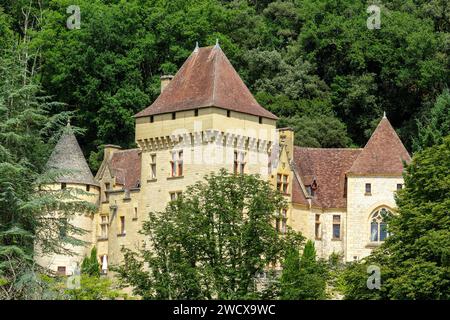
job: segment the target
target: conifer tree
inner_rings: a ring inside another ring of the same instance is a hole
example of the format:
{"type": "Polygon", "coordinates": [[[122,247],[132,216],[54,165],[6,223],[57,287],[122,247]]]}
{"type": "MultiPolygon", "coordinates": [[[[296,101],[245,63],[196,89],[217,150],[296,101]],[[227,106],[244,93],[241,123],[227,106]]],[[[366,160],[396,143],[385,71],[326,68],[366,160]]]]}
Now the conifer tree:
{"type": "Polygon", "coordinates": [[[39,298],[41,284],[37,272],[47,272],[37,267],[34,262],[34,247],[39,246],[43,252],[72,253],[65,247],[65,243],[77,243],[75,235],[85,232],[68,222],[75,214],[93,212],[94,206],[84,201],[80,201],[76,192],[72,190],[62,190],[52,191],[46,190],[45,185],[53,182],[62,173],[46,171],[45,165],[52,145],[62,124],[67,120],[69,113],[58,113],[50,116],[48,109],[58,105],[41,94],[39,84],[36,80],[36,65],[37,57],[29,47],[29,36],[25,33],[24,38],[0,53],[0,299],[18,299],[39,298]],[[68,235],[62,238],[61,232],[68,235]]]}

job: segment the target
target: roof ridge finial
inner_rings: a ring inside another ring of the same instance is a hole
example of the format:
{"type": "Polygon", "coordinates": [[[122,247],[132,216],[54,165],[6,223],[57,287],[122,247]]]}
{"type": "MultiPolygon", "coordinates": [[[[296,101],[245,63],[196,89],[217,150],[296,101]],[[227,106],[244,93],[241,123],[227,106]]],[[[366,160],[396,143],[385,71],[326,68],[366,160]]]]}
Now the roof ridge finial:
{"type": "Polygon", "coordinates": [[[194,51],[194,52],[198,52],[199,50],[199,45],[198,41],[196,41],[196,45],[194,51]]]}
{"type": "Polygon", "coordinates": [[[69,119],[68,117],[67,123],[67,127],[70,127],[71,125],[70,117],[69,119]]]}
{"type": "Polygon", "coordinates": [[[386,112],[384,110],[383,115],[383,119],[384,119],[388,118],[386,116],[386,112]]]}
{"type": "Polygon", "coordinates": [[[216,43],[214,47],[215,48],[220,48],[219,41],[218,37],[217,39],[216,37],[216,43]]]}

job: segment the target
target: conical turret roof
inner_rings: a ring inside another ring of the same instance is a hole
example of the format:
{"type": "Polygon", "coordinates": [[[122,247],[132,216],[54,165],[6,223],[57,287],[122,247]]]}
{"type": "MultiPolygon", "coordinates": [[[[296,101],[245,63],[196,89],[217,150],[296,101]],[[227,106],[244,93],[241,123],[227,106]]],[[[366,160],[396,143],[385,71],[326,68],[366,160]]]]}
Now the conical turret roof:
{"type": "Polygon", "coordinates": [[[401,175],[403,171],[403,161],[408,163],[412,160],[410,156],[388,119],[384,116],[373,133],[366,145],[353,164],[348,172],[353,174],[362,175],[384,174],[391,175],[401,175]]]}
{"type": "Polygon", "coordinates": [[[69,173],[65,173],[57,178],[57,182],[72,183],[94,185],[98,185],[93,176],[71,127],[70,124],[68,124],[55,147],[46,165],[48,169],[66,170],[71,172],[69,173]]]}
{"type": "Polygon", "coordinates": [[[216,107],[228,110],[259,116],[271,119],[277,119],[277,117],[260,105],[253,96],[225,55],[219,45],[212,47],[196,48],[182,66],[175,76],[152,105],[135,115],[135,117],[143,117],[153,115],[194,109],[208,107],[216,107]]]}

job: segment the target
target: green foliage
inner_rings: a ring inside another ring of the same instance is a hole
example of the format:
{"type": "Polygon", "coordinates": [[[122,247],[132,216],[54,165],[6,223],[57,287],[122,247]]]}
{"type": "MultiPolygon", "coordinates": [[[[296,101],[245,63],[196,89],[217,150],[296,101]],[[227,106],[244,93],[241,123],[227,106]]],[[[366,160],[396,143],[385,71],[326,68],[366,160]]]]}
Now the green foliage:
{"type": "Polygon", "coordinates": [[[96,247],[93,247],[90,254],[90,257],[85,257],[83,260],[81,267],[81,273],[84,275],[88,275],[94,277],[100,277],[100,265],[98,261],[97,255],[97,251],[96,247]]]}
{"type": "Polygon", "coordinates": [[[370,30],[366,28],[367,3],[349,0],[334,2],[323,0],[276,1],[154,0],[109,1],[103,0],[56,0],[42,2],[42,13],[37,2],[1,0],[0,4],[4,9],[4,14],[0,14],[0,33],[23,35],[24,16],[21,9],[25,7],[33,24],[37,27],[32,38],[32,47],[40,50],[39,72],[45,92],[67,105],[54,107],[51,112],[76,111],[75,124],[88,130],[80,142],[93,170],[98,169],[101,144],[112,143],[132,148],[134,141],[134,114],[149,105],[159,95],[159,75],[175,72],[192,51],[197,40],[201,46],[212,45],[217,37],[223,49],[259,102],[281,118],[279,126],[301,120],[304,130],[297,130],[303,146],[343,147],[353,143],[360,146],[365,144],[384,110],[409,148],[418,130],[416,119],[426,115],[431,104],[448,84],[448,11],[445,0],[421,1],[392,1],[381,5],[381,30],[370,30]],[[68,30],[65,25],[68,15],[65,9],[72,4],[79,5],[82,13],[81,30],[68,30]]]}
{"type": "Polygon", "coordinates": [[[425,121],[418,121],[419,132],[418,133],[417,139],[413,139],[413,147],[417,152],[433,145],[442,143],[444,136],[450,133],[450,91],[446,88],[437,98],[435,103],[429,112],[427,117],[425,117],[425,121]]]}
{"type": "Polygon", "coordinates": [[[317,147],[330,148],[349,147],[352,141],[348,138],[345,124],[333,116],[320,115],[318,116],[304,116],[300,117],[296,116],[289,118],[281,118],[279,122],[281,127],[290,127],[294,129],[295,145],[307,147],[317,147]]]}
{"type": "Polygon", "coordinates": [[[280,281],[280,298],[288,300],[311,300],[324,299],[327,297],[326,290],[327,268],[324,262],[316,260],[316,254],[314,244],[311,240],[308,240],[303,250],[303,253],[300,259],[298,248],[293,247],[288,251],[283,264],[283,270],[280,281]]]}
{"type": "Polygon", "coordinates": [[[30,50],[28,40],[24,40],[13,47],[8,47],[0,56],[0,277],[4,284],[0,286],[0,299],[32,299],[37,280],[35,274],[37,268],[33,261],[34,248],[39,247],[42,253],[50,252],[71,254],[71,250],[67,249],[66,244],[80,244],[75,236],[84,232],[67,222],[75,213],[88,213],[95,209],[93,205],[79,200],[77,190],[47,190],[41,186],[55,181],[59,173],[46,171],[45,164],[51,149],[51,143],[69,114],[65,113],[50,114],[49,109],[58,105],[42,95],[35,77],[34,52],[30,50]],[[61,234],[68,235],[61,238],[61,234]]]}
{"type": "Polygon", "coordinates": [[[450,136],[443,139],[443,143],[423,150],[415,154],[405,176],[405,188],[398,193],[397,202],[398,212],[387,219],[388,230],[391,235],[379,249],[374,251],[364,264],[356,264],[350,267],[343,275],[345,296],[350,299],[442,299],[446,300],[450,299],[450,211],[450,166],[450,136]],[[365,267],[371,264],[380,266],[382,281],[381,290],[368,290],[366,286],[367,275],[365,267]]]}
{"type": "Polygon", "coordinates": [[[164,212],[151,213],[149,221],[144,223],[143,233],[151,239],[151,249],[146,249],[136,252],[125,250],[124,264],[117,268],[118,275],[124,284],[132,286],[135,294],[147,299],[244,299],[257,298],[261,293],[255,289],[255,276],[265,270],[267,266],[281,258],[288,245],[299,245],[304,237],[291,231],[285,236],[278,234],[273,225],[276,214],[285,204],[282,195],[272,188],[269,183],[261,180],[257,176],[229,174],[223,170],[219,173],[207,175],[204,181],[199,182],[188,188],[181,198],[170,203],[164,212]]]}
{"type": "Polygon", "coordinates": [[[127,295],[117,290],[111,279],[105,277],[101,277],[86,275],[81,275],[78,288],[69,288],[67,285],[67,277],[56,277],[41,276],[44,285],[41,298],[47,300],[107,300],[128,299],[127,295]]]}

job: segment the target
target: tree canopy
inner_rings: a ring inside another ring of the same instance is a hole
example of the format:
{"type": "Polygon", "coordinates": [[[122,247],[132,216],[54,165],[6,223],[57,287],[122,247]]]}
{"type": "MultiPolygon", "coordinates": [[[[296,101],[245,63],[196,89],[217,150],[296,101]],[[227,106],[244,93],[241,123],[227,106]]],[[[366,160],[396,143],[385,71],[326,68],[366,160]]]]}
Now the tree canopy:
{"type": "Polygon", "coordinates": [[[345,296],[350,299],[450,299],[450,197],[450,136],[443,139],[443,143],[433,146],[415,154],[405,176],[405,188],[399,192],[397,199],[398,212],[388,218],[388,231],[390,235],[382,246],[373,252],[363,264],[356,264],[352,266],[343,274],[345,296]],[[365,284],[368,276],[366,270],[368,265],[375,265],[380,267],[381,275],[381,290],[369,290],[365,284]]]}
{"type": "Polygon", "coordinates": [[[381,4],[381,29],[369,30],[365,24],[368,17],[366,2],[347,0],[332,2],[324,0],[231,1],[209,0],[138,0],[120,1],[92,0],[57,0],[49,1],[22,0],[13,2],[0,0],[0,42],[24,33],[22,7],[29,8],[36,31],[31,35],[32,46],[40,52],[39,74],[45,93],[66,105],[53,108],[53,112],[68,110],[77,112],[73,123],[88,130],[80,143],[94,170],[98,168],[101,155],[98,148],[103,144],[112,143],[128,147],[134,146],[134,114],[149,105],[159,95],[159,75],[175,73],[194,48],[196,40],[202,46],[213,45],[218,38],[222,48],[259,102],[280,117],[279,125],[292,125],[298,134],[297,143],[303,146],[328,147],[363,146],[384,110],[410,150],[421,124],[431,121],[430,107],[448,86],[449,59],[448,54],[449,10],[445,0],[421,1],[389,1],[381,4]],[[73,30],[66,27],[68,5],[79,5],[81,12],[81,27],[73,30]]]}
{"type": "Polygon", "coordinates": [[[232,175],[223,170],[216,174],[212,173],[199,182],[188,188],[181,197],[169,204],[164,212],[152,212],[148,221],[144,223],[143,234],[149,237],[147,248],[134,252],[126,249],[124,263],[115,270],[125,286],[132,286],[134,293],[148,299],[244,299],[257,298],[264,293],[257,290],[254,278],[281,259],[288,246],[299,248],[304,237],[290,230],[286,235],[279,234],[273,225],[278,213],[285,204],[282,195],[272,188],[269,183],[251,175],[232,175]]]}

